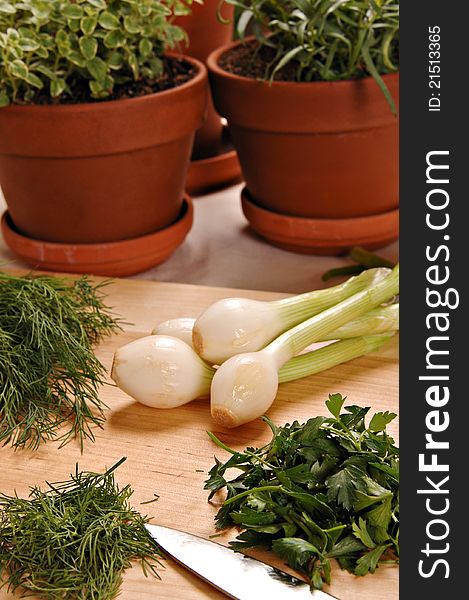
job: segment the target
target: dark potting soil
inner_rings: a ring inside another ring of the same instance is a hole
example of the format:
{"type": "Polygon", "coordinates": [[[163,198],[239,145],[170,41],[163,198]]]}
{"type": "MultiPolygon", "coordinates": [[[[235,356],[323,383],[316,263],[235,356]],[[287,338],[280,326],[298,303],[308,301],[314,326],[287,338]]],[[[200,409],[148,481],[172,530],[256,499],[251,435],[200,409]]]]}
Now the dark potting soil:
{"type": "MultiPolygon", "coordinates": [[[[241,76],[257,79],[269,79],[273,61],[275,58],[275,51],[271,48],[264,46],[259,47],[258,42],[254,40],[235,47],[222,54],[219,59],[218,63],[220,67],[230,73],[241,76]]],[[[297,64],[293,61],[286,65],[275,74],[274,81],[296,82],[297,64]]]]}
{"type": "Polygon", "coordinates": [[[116,84],[111,95],[101,99],[93,98],[90,94],[88,83],[83,79],[70,82],[71,95],[63,94],[57,98],[52,98],[48,95],[47,90],[38,92],[34,99],[34,104],[50,104],[54,105],[59,104],[71,104],[90,103],[134,98],[151,94],[177,87],[191,80],[197,74],[197,70],[190,62],[172,57],[163,57],[163,75],[158,79],[150,79],[144,78],[124,84],[116,84]]]}
{"type": "MultiPolygon", "coordinates": [[[[272,70],[279,59],[276,59],[276,53],[274,49],[267,46],[260,46],[256,40],[253,40],[232,48],[220,56],[218,63],[220,67],[228,72],[241,76],[257,79],[266,80],[270,79],[272,70]]],[[[299,63],[293,59],[277,72],[276,71],[273,81],[293,82],[297,82],[297,72],[299,63]]],[[[354,77],[368,76],[368,72],[364,70],[358,72],[354,77]]]]}

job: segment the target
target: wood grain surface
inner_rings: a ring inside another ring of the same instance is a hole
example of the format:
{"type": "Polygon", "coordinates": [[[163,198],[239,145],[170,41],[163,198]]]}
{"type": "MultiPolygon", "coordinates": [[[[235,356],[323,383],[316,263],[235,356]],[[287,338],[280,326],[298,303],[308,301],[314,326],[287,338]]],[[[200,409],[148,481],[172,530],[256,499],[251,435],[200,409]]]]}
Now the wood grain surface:
{"type": "MultiPolygon", "coordinates": [[[[26,496],[31,485],[43,485],[44,480],[59,481],[68,477],[78,461],[81,470],[103,471],[125,455],[128,459],[115,474],[120,485],[130,484],[134,491],[133,506],[142,513],[151,515],[155,523],[176,528],[206,537],[215,533],[213,520],[218,503],[208,503],[203,486],[215,454],[224,461],[227,456],[209,440],[206,431],[211,430],[227,444],[237,449],[264,444],[269,438],[268,428],[259,420],[234,430],[222,430],[212,423],[207,401],[196,401],[177,409],[156,410],[137,403],[112,385],[103,387],[101,396],[108,406],[107,420],[102,430],[96,429],[96,443],[86,443],[83,454],[74,442],[60,449],[54,441],[35,451],[14,451],[9,447],[0,448],[0,491],[11,494],[15,489],[20,496],[26,496]],[[160,496],[158,502],[143,506],[139,504],[152,498],[155,493],[160,496]]],[[[379,351],[309,378],[282,385],[275,403],[268,414],[278,424],[325,414],[324,403],[330,393],[341,392],[353,404],[367,405],[377,410],[398,412],[398,344],[396,337],[379,351]]],[[[213,301],[228,296],[242,296],[265,300],[279,298],[279,294],[131,280],[118,280],[109,286],[107,303],[128,322],[123,332],[105,341],[97,350],[98,357],[110,368],[115,348],[148,333],[160,321],[181,316],[196,316],[213,301]]],[[[144,576],[137,565],[125,573],[120,598],[127,600],[224,598],[225,596],[168,559],[160,580],[144,576]]],[[[380,566],[374,575],[358,578],[342,571],[335,565],[333,571],[333,584],[327,591],[342,600],[394,600],[398,598],[398,568],[393,565],[380,566]]],[[[225,543],[237,534],[231,530],[215,541],[225,543]]],[[[262,556],[276,566],[285,567],[268,552],[262,556]]],[[[388,429],[398,439],[398,424],[396,419],[388,429]]],[[[6,600],[12,596],[2,589],[0,599],[6,600]]]]}

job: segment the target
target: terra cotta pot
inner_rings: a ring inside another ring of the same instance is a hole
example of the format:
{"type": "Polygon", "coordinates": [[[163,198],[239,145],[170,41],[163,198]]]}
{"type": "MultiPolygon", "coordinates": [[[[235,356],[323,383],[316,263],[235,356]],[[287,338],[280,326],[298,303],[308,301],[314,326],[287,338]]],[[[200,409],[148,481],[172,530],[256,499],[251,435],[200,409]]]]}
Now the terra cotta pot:
{"type": "MultiPolygon", "coordinates": [[[[181,16],[175,19],[175,23],[187,32],[189,39],[189,45],[185,51],[192,57],[204,62],[212,51],[219,47],[229,43],[232,39],[233,31],[232,25],[220,21],[217,16],[217,12],[220,5],[220,0],[204,0],[203,4],[192,3],[190,15],[181,16]]],[[[214,107],[211,97],[209,97],[206,120],[204,124],[196,133],[193,152],[193,160],[201,160],[218,154],[222,149],[222,124],[221,119],[214,107]]],[[[225,3],[222,8],[222,15],[224,20],[232,21],[234,14],[234,6],[225,3]]]]}
{"type": "MultiPolygon", "coordinates": [[[[249,193],[258,205],[275,212],[307,218],[349,218],[389,212],[398,207],[398,122],[378,85],[371,77],[350,81],[301,83],[293,82],[266,82],[232,74],[222,69],[218,64],[219,57],[240,42],[236,42],[215,50],[207,60],[215,105],[219,113],[227,118],[233,142],[238,154],[249,193]]],[[[399,79],[398,73],[383,77],[397,104],[399,79]]]]}
{"type": "Polygon", "coordinates": [[[137,238],[161,229],[176,221],[181,211],[184,195],[184,184],[191,153],[195,130],[203,123],[207,98],[207,75],[205,66],[194,58],[180,57],[196,66],[197,73],[191,80],[176,88],[136,98],[85,104],[46,106],[11,106],[0,109],[0,181],[11,218],[19,232],[35,239],[52,242],[99,243],[137,238]]]}

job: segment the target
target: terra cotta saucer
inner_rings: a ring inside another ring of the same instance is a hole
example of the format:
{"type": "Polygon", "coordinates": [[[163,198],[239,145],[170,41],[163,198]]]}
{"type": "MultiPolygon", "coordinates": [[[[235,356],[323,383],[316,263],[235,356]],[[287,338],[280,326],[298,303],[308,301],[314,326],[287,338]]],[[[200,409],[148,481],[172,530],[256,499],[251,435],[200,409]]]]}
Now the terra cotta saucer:
{"type": "Polygon", "coordinates": [[[240,167],[236,151],[232,150],[231,151],[212,157],[191,162],[189,168],[186,183],[186,188],[189,194],[196,196],[204,194],[236,183],[241,180],[240,171],[240,167]]]}
{"type": "Polygon", "coordinates": [[[222,131],[222,136],[220,144],[220,151],[218,154],[197,160],[192,160],[189,167],[186,182],[186,190],[192,196],[197,196],[238,183],[242,180],[241,168],[237,154],[232,145],[228,130],[225,126],[222,131]]]}
{"type": "Polygon", "coordinates": [[[327,219],[301,218],[274,212],[257,205],[250,196],[248,191],[245,187],[242,192],[242,209],[253,230],[272,244],[286,250],[303,254],[326,255],[337,255],[345,253],[355,246],[360,246],[370,250],[382,247],[396,240],[399,234],[399,209],[383,213],[364,217],[327,219]]]}
{"type": "Polygon", "coordinates": [[[174,223],[163,229],[140,237],[116,242],[89,244],[74,244],[47,242],[30,238],[20,233],[15,227],[7,211],[2,215],[1,228],[6,245],[32,267],[45,270],[117,277],[128,276],[144,271],[165,261],[184,240],[192,225],[193,219],[193,206],[190,197],[186,195],[180,216],[174,223]]]}

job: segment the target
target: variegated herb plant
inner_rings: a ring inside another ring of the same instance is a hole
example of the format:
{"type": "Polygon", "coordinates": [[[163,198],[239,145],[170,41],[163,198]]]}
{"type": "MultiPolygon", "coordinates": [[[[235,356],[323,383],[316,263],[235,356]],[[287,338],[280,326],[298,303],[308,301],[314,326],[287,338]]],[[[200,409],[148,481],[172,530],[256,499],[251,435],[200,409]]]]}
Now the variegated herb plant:
{"type": "Polygon", "coordinates": [[[155,79],[160,76],[163,68],[162,57],[165,48],[174,48],[187,37],[180,27],[171,24],[174,16],[189,13],[192,0],[0,0],[0,107],[13,103],[34,102],[37,95],[47,93],[52,98],[71,94],[69,85],[83,82],[91,98],[105,98],[112,94],[114,86],[143,78],[155,79]]]}

